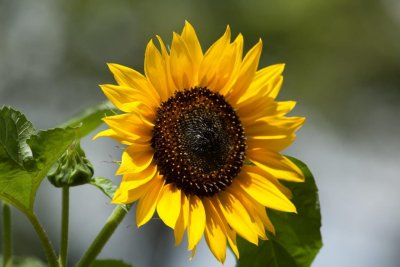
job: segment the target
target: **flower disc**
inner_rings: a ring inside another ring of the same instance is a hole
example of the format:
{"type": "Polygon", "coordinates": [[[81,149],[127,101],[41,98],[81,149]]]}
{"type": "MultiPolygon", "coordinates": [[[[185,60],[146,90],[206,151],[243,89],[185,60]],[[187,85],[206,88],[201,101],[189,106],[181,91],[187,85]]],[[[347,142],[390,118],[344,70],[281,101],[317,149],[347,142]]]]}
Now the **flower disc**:
{"type": "Polygon", "coordinates": [[[211,196],[230,185],[239,172],[244,160],[246,147],[244,131],[239,119],[231,106],[227,103],[222,95],[212,92],[206,88],[197,87],[180,91],[163,103],[157,111],[155,123],[153,130],[152,146],[154,150],[154,157],[160,172],[166,179],[166,183],[172,183],[189,195],[193,194],[199,196],[211,196]]]}

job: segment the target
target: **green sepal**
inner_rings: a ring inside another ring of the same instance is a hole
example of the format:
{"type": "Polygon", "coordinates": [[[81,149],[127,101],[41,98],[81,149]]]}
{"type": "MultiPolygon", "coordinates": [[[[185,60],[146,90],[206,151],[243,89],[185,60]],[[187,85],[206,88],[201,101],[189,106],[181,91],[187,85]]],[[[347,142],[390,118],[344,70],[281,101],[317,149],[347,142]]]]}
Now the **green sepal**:
{"type": "Polygon", "coordinates": [[[69,186],[67,187],[82,185],[90,182],[92,177],[93,177],[94,171],[93,167],[91,163],[86,157],[85,152],[81,149],[79,141],[74,141],[68,148],[52,167],[47,175],[48,179],[54,186],[58,187],[62,187],[69,186]]]}
{"type": "Polygon", "coordinates": [[[104,177],[96,177],[90,181],[90,184],[95,186],[96,187],[101,190],[101,192],[107,196],[108,198],[112,199],[116,190],[117,190],[117,186],[109,179],[104,177]]]}

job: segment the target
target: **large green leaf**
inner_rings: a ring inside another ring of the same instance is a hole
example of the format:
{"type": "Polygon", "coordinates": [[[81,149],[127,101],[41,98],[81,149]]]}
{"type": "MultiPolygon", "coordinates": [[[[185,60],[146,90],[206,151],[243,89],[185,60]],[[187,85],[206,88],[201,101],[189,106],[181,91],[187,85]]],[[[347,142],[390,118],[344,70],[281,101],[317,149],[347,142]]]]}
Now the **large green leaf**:
{"type": "Polygon", "coordinates": [[[115,111],[109,103],[102,103],[102,104],[89,108],[62,125],[63,128],[56,128],[37,132],[32,125],[23,114],[9,107],[3,107],[0,111],[0,198],[4,199],[25,212],[30,212],[32,209],[37,189],[51,167],[75,139],[79,139],[91,132],[101,124],[104,116],[115,114],[115,111]]]}
{"type": "Polygon", "coordinates": [[[320,234],[321,219],[318,195],[318,191],[313,177],[307,166],[299,160],[289,157],[295,164],[301,168],[306,178],[305,183],[288,183],[285,185],[293,191],[293,202],[297,208],[297,214],[286,213],[275,211],[268,211],[269,215],[276,229],[276,236],[270,236],[270,240],[265,241],[261,241],[258,247],[249,243],[241,238],[238,239],[240,258],[237,263],[237,267],[278,267],[282,266],[289,267],[309,267],[322,246],[321,233],[320,234]]]}
{"type": "Polygon", "coordinates": [[[27,141],[32,134],[36,134],[36,132],[32,125],[30,121],[28,121],[24,115],[18,111],[6,106],[0,109],[0,144],[11,159],[17,163],[21,167],[31,170],[34,168],[34,162],[32,152],[30,148],[27,143],[27,141]]]}
{"type": "Polygon", "coordinates": [[[3,147],[0,147],[0,198],[4,199],[24,212],[28,212],[32,211],[36,192],[41,182],[45,177],[51,167],[64,152],[76,137],[76,129],[70,128],[63,129],[59,128],[44,131],[40,131],[36,134],[31,136],[27,143],[31,149],[33,158],[35,160],[37,167],[34,171],[28,171],[20,166],[13,160],[9,156],[3,147]]]}
{"type": "Polygon", "coordinates": [[[106,116],[115,115],[117,111],[110,102],[106,102],[95,106],[88,108],[66,122],[59,126],[62,127],[75,127],[79,126],[78,137],[81,138],[89,133],[98,127],[102,124],[102,118],[106,116]]]}

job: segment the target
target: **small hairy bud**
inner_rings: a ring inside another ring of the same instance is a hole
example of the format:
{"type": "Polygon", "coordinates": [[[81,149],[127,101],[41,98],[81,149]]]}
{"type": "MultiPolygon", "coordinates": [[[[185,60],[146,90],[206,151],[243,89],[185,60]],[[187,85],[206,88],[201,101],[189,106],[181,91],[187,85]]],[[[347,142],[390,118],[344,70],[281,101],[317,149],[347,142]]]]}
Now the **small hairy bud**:
{"type": "Polygon", "coordinates": [[[79,142],[74,142],[64,153],[51,168],[47,176],[50,182],[56,187],[73,186],[89,183],[94,173],[93,167],[89,160],[86,157],[84,152],[81,148],[79,142]]]}

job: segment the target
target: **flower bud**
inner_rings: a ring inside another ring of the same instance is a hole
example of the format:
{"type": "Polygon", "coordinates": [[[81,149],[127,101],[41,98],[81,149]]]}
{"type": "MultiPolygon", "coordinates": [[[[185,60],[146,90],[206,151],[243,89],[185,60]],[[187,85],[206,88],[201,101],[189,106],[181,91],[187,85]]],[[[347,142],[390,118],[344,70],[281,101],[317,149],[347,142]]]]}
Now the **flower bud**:
{"type": "Polygon", "coordinates": [[[47,176],[49,180],[54,186],[58,187],[71,186],[75,186],[84,184],[89,183],[92,177],[94,172],[93,167],[89,160],[86,157],[84,152],[80,146],[79,141],[78,141],[71,144],[70,146],[51,168],[47,176]]]}

